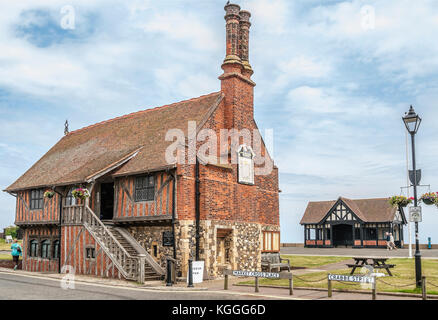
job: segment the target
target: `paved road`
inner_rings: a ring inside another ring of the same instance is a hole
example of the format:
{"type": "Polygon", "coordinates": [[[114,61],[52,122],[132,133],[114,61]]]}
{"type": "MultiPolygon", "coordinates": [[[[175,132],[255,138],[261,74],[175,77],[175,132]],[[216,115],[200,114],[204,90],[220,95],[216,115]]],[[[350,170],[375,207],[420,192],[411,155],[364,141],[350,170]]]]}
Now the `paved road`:
{"type": "MultiPolygon", "coordinates": [[[[393,250],[389,251],[385,249],[375,248],[363,248],[359,249],[349,248],[315,248],[293,247],[281,247],[281,254],[311,255],[320,256],[345,256],[349,257],[364,256],[401,257],[409,257],[409,249],[403,249],[393,250]]],[[[422,257],[427,258],[438,258],[438,249],[422,249],[421,252],[422,257]]],[[[413,250],[413,254],[416,252],[413,250]]]]}
{"type": "Polygon", "coordinates": [[[256,297],[252,295],[241,294],[241,295],[203,291],[186,291],[182,292],[168,291],[147,290],[138,288],[123,288],[111,286],[82,283],[75,283],[75,289],[66,290],[61,288],[60,280],[32,277],[22,275],[6,273],[0,273],[0,299],[5,300],[13,300],[24,299],[33,300],[37,299],[44,300],[56,300],[60,299],[69,300],[193,300],[213,300],[268,299],[265,297],[256,297]]]}

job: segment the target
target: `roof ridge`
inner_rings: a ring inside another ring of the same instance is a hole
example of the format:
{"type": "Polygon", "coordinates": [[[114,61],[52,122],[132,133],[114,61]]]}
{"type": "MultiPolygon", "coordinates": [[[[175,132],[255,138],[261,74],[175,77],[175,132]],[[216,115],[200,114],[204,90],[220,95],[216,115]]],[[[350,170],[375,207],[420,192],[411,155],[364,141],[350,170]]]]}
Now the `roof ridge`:
{"type": "Polygon", "coordinates": [[[71,135],[87,129],[88,129],[101,125],[114,121],[122,119],[125,119],[136,115],[170,107],[174,106],[178,104],[196,101],[197,100],[220,93],[221,91],[211,93],[207,94],[185,100],[183,100],[173,103],[165,105],[155,107],[134,112],[117,117],[102,121],[93,124],[88,126],[83,127],[73,131],[69,132],[66,136],[70,136],[71,135]]]}

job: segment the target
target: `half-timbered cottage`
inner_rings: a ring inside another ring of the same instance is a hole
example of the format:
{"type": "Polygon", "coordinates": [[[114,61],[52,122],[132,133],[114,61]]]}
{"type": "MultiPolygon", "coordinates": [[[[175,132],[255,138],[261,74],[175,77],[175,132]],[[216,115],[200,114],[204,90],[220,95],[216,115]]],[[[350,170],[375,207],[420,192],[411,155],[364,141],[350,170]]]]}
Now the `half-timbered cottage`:
{"type": "Polygon", "coordinates": [[[239,138],[239,144],[218,155],[229,159],[239,153],[239,163],[221,163],[197,158],[193,163],[187,160],[190,141],[186,138],[182,143],[183,161],[169,161],[165,151],[175,142],[165,138],[170,131],[183,132],[188,137],[190,124],[196,124],[196,130],[207,129],[218,134],[222,129],[247,130],[252,131],[258,128],[254,120],[252,68],[248,62],[250,13],[233,4],[227,4],[226,9],[226,57],[222,65],[223,73],[220,77],[221,90],[204,96],[126,115],[67,133],[38,161],[5,191],[16,197],[16,224],[25,229],[24,240],[23,269],[33,271],[60,272],[68,266],[74,268],[76,273],[130,279],[163,279],[168,256],[176,260],[177,276],[186,276],[189,258],[204,260],[207,276],[218,276],[224,268],[260,270],[262,252],[278,252],[280,248],[278,170],[275,166],[266,174],[254,174],[254,169],[265,164],[255,163],[253,157],[264,157],[267,162],[272,162],[263,142],[260,150],[253,149],[239,138]],[[74,191],[80,187],[88,190],[89,197],[77,198],[74,191]],[[46,190],[55,192],[52,198],[43,196],[46,190]]]}
{"type": "Polygon", "coordinates": [[[386,232],[392,233],[394,237],[395,243],[398,247],[403,247],[403,226],[407,223],[403,209],[391,206],[386,198],[352,200],[342,197],[337,200],[329,201],[309,202],[304,214],[301,220],[300,224],[304,226],[304,243],[306,247],[340,247],[338,246],[359,248],[368,247],[386,247],[386,232]]]}

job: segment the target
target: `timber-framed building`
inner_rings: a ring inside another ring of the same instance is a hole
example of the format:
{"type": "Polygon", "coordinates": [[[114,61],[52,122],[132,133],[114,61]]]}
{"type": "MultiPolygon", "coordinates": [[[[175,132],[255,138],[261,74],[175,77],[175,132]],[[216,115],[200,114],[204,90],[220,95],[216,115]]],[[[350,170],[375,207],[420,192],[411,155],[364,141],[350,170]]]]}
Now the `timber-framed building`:
{"type": "MultiPolygon", "coordinates": [[[[188,137],[188,122],[195,123],[197,130],[206,129],[219,133],[221,129],[253,130],[257,128],[254,118],[252,69],[249,63],[249,45],[250,13],[233,4],[227,4],[226,9],[226,57],[222,65],[223,73],[219,78],[222,90],[196,98],[123,116],[69,132],[23,175],[5,190],[16,198],[16,215],[15,224],[24,229],[23,269],[31,271],[60,272],[68,266],[73,267],[76,273],[137,280],[162,279],[165,274],[166,261],[170,256],[176,263],[177,276],[186,276],[189,258],[204,260],[206,277],[219,276],[224,268],[252,270],[261,270],[261,252],[276,252],[280,250],[278,169],[274,166],[272,171],[264,175],[255,175],[250,183],[240,181],[240,163],[221,164],[197,160],[195,164],[188,161],[169,163],[165,153],[172,141],[166,141],[166,133],[172,129],[178,129],[188,137]],[[80,201],[72,195],[77,187],[86,188],[91,195],[80,201]],[[46,189],[55,191],[52,198],[43,197],[46,189]]],[[[263,143],[259,153],[268,161],[272,161],[263,143]]],[[[233,152],[240,151],[229,147],[225,158],[231,158],[233,152]]],[[[251,163],[256,167],[264,165],[251,163]]]]}
{"type": "Polygon", "coordinates": [[[304,241],[305,247],[325,247],[329,248],[338,247],[352,247],[357,248],[372,247],[386,247],[386,231],[393,234],[396,246],[403,247],[403,226],[407,223],[404,212],[403,207],[394,207],[390,205],[387,198],[361,199],[354,200],[341,197],[336,200],[330,201],[309,202],[300,224],[304,226],[304,241]]]}

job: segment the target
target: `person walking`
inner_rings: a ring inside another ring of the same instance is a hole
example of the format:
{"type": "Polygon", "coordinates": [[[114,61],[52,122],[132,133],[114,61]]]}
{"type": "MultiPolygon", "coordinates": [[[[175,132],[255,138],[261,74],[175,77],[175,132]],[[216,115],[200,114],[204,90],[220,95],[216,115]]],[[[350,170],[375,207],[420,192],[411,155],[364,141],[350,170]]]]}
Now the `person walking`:
{"type": "Polygon", "coordinates": [[[395,244],[394,238],[392,233],[388,234],[390,235],[390,244],[393,249],[397,250],[397,248],[395,244]]]}
{"type": "Polygon", "coordinates": [[[388,252],[389,250],[393,250],[392,249],[390,241],[390,237],[389,232],[387,232],[385,233],[386,239],[386,243],[388,252]]]}
{"type": "Polygon", "coordinates": [[[15,271],[18,267],[19,263],[19,259],[22,254],[22,248],[18,242],[17,239],[14,239],[13,243],[11,246],[11,253],[13,260],[14,264],[15,263],[14,269],[15,271]]]}

